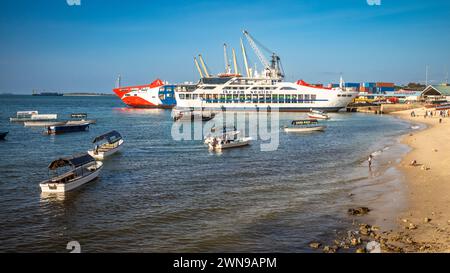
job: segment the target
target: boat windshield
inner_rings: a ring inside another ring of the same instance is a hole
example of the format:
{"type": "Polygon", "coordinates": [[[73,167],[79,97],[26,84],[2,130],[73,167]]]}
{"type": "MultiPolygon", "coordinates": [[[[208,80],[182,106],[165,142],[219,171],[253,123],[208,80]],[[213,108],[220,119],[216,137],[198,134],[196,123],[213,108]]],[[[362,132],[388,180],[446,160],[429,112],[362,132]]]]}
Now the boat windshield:
{"type": "Polygon", "coordinates": [[[319,122],[316,120],[294,120],[293,122],[292,120],[292,125],[311,125],[316,124],[319,122]]]}

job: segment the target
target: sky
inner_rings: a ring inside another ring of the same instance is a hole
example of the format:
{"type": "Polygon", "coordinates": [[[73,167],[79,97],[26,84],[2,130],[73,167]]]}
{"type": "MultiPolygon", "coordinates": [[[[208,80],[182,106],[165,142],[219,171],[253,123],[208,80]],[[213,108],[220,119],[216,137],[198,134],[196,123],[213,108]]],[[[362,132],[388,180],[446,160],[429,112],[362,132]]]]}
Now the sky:
{"type": "MultiPolygon", "coordinates": [[[[243,64],[239,48],[239,41],[245,28],[256,40],[280,56],[288,81],[303,80],[313,83],[338,82],[341,72],[346,82],[364,82],[385,81],[400,84],[425,81],[425,67],[429,64],[429,79],[431,83],[443,83],[450,68],[450,0],[381,0],[381,5],[368,5],[377,0],[321,0],[264,1],[206,0],[199,1],[103,0],[80,0],[80,5],[68,5],[77,0],[2,0],[0,6],[0,92],[29,94],[34,89],[41,91],[76,92],[112,92],[118,74],[122,75],[122,85],[136,85],[149,83],[158,77],[173,84],[200,79],[192,59],[201,53],[212,73],[224,72],[223,42],[237,50],[239,65],[243,64]]],[[[262,67],[247,42],[246,47],[251,65],[262,67]]]]}

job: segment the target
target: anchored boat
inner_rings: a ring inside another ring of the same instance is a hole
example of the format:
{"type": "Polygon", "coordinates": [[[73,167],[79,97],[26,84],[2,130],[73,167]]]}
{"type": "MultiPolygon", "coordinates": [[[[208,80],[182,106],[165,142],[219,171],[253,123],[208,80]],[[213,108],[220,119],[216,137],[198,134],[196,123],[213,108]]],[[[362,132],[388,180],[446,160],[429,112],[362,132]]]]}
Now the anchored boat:
{"type": "Polygon", "coordinates": [[[210,111],[204,111],[184,110],[180,110],[174,109],[172,112],[172,117],[174,121],[208,121],[214,118],[215,117],[215,113],[210,111]]]}
{"type": "Polygon", "coordinates": [[[331,118],[323,111],[315,110],[311,109],[310,113],[308,113],[308,117],[312,119],[320,119],[327,120],[331,118]]]}
{"type": "Polygon", "coordinates": [[[318,121],[316,120],[309,119],[305,120],[295,120],[291,122],[291,127],[284,127],[284,131],[287,132],[297,132],[301,133],[305,132],[324,131],[326,127],[327,126],[318,125],[318,121]]]}
{"type": "Polygon", "coordinates": [[[97,178],[103,166],[102,162],[96,160],[91,156],[87,154],[83,154],[81,155],[58,159],[52,162],[48,167],[52,177],[49,179],[40,183],[41,190],[45,193],[63,193],[74,189],[97,178]],[[68,167],[69,171],[65,171],[60,174],[57,171],[64,167],[68,167]]]}
{"type": "Polygon", "coordinates": [[[59,134],[75,132],[85,131],[89,130],[89,127],[90,123],[86,122],[80,122],[82,123],[72,124],[68,124],[68,123],[61,125],[56,125],[48,126],[47,129],[47,133],[50,134],[59,134]]]}
{"type": "Polygon", "coordinates": [[[98,160],[102,160],[111,155],[121,150],[124,141],[121,135],[116,131],[112,131],[97,137],[93,141],[93,143],[96,144],[93,150],[88,150],[88,154],[98,160]]]}
{"type": "Polygon", "coordinates": [[[16,122],[35,121],[41,121],[56,120],[57,118],[57,114],[39,114],[38,111],[19,111],[16,113],[16,117],[11,117],[10,120],[12,122],[16,122]]]}

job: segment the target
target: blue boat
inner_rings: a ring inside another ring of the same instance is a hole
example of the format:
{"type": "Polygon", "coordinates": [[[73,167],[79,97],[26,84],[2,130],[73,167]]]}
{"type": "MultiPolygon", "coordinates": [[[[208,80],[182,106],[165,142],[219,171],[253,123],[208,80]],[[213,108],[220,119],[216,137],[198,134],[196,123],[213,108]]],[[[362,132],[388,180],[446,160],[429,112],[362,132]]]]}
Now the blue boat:
{"type": "Polygon", "coordinates": [[[4,140],[6,136],[9,132],[0,132],[0,140],[4,140]]]}
{"type": "Polygon", "coordinates": [[[60,134],[74,132],[87,131],[89,128],[90,123],[86,122],[86,123],[75,124],[71,124],[57,125],[47,127],[47,133],[50,134],[60,134]]]}

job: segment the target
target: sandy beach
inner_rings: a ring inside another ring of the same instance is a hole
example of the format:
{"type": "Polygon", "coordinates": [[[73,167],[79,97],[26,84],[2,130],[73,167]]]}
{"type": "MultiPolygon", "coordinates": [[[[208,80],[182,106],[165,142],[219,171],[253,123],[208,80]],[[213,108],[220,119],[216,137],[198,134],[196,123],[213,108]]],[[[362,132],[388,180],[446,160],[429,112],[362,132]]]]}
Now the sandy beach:
{"type": "Polygon", "coordinates": [[[442,123],[439,123],[440,115],[424,118],[425,108],[414,109],[417,117],[411,117],[411,110],[401,111],[392,114],[409,121],[426,124],[428,128],[410,134],[403,137],[402,142],[410,146],[413,150],[405,156],[400,164],[399,169],[405,173],[407,201],[407,210],[398,217],[398,229],[384,234],[387,240],[397,246],[404,252],[450,252],[450,133],[450,118],[442,118],[442,123]],[[415,160],[417,164],[410,164],[415,160]]]}

